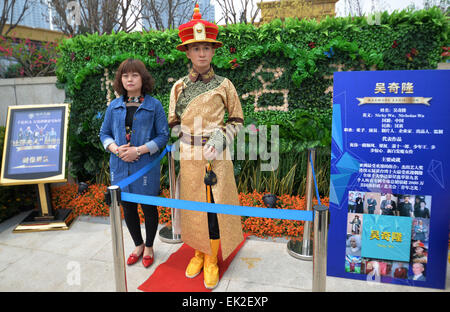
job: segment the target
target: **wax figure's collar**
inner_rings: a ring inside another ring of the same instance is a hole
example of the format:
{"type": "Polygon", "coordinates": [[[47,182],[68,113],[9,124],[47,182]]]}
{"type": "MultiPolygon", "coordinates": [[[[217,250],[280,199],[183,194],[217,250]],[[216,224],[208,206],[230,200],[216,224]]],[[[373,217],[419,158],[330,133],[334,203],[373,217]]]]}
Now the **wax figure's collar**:
{"type": "Polygon", "coordinates": [[[210,68],[207,72],[203,73],[200,73],[193,68],[192,67],[189,73],[189,78],[192,82],[201,81],[206,84],[207,83],[211,81],[214,77],[215,75],[214,71],[212,67],[210,67],[210,68]]]}

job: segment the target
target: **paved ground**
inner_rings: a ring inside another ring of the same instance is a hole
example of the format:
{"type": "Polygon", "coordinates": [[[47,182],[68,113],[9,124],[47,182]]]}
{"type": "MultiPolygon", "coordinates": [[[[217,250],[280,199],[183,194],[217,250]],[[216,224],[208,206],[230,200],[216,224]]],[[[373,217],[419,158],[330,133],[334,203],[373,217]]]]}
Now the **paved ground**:
{"type": "MultiPolygon", "coordinates": [[[[70,292],[115,291],[110,225],[108,218],[77,217],[68,231],[54,231],[27,233],[11,233],[15,226],[27,215],[23,213],[0,224],[0,291],[37,291],[50,292],[55,291],[70,292]]],[[[286,239],[266,240],[250,237],[236,256],[215,291],[224,292],[309,292],[312,288],[312,263],[294,258],[287,253],[286,239]]],[[[417,291],[440,292],[442,290],[384,284],[331,277],[327,277],[326,291],[363,292],[391,292],[396,291],[413,292],[417,291]]],[[[156,238],[154,247],[155,251],[155,263],[147,270],[139,263],[127,268],[128,291],[133,292],[150,276],[158,265],[167,260],[169,256],[179,248],[182,244],[166,244],[156,238]]],[[[126,256],[133,250],[133,244],[124,224],[124,239],[126,256]]],[[[447,270],[447,287],[445,291],[450,292],[450,275],[447,270]]]]}

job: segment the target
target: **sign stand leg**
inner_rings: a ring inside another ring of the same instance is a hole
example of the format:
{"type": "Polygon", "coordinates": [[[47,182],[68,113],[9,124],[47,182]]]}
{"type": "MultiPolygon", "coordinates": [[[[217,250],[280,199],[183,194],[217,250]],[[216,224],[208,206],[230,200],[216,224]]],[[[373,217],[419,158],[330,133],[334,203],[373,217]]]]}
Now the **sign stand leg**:
{"type": "Polygon", "coordinates": [[[39,215],[34,217],[36,221],[37,220],[45,221],[54,220],[55,217],[52,212],[51,202],[51,198],[50,193],[49,184],[39,183],[41,184],[37,184],[38,202],[40,210],[40,214],[39,215]]]}
{"type": "Polygon", "coordinates": [[[47,183],[37,184],[37,189],[39,210],[33,210],[13,231],[14,233],[43,231],[54,230],[67,230],[74,219],[74,214],[72,213],[72,209],[59,209],[53,212],[51,202],[50,185],[47,183]]]}

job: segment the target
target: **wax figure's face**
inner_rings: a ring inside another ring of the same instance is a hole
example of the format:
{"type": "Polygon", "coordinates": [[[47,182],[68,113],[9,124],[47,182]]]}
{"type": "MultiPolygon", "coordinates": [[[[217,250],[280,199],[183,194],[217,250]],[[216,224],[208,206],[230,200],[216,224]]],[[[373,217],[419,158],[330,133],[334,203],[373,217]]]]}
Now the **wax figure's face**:
{"type": "Polygon", "coordinates": [[[130,96],[137,96],[141,95],[142,84],[142,80],[141,75],[137,72],[130,72],[126,73],[122,73],[122,83],[125,90],[127,90],[127,95],[130,96]]]}
{"type": "Polygon", "coordinates": [[[194,43],[188,45],[188,50],[186,51],[186,55],[191,61],[193,65],[194,69],[201,73],[205,72],[210,68],[210,64],[215,53],[215,49],[213,47],[211,43],[194,43]]]}

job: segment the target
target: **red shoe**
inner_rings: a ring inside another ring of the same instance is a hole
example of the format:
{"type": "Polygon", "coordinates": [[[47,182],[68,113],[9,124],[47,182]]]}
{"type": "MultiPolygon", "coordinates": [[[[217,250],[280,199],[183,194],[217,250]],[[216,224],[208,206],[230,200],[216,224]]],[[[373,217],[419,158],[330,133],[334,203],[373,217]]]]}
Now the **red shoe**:
{"type": "Polygon", "coordinates": [[[129,256],[127,261],[127,265],[131,265],[136,263],[140,258],[143,254],[143,251],[139,256],[133,253],[129,256]]]}
{"type": "Polygon", "coordinates": [[[149,267],[153,262],[154,261],[154,257],[152,256],[144,256],[142,260],[142,263],[145,268],[149,267]]]}

